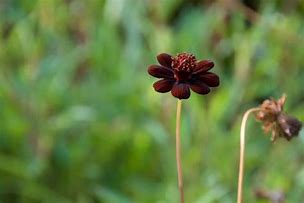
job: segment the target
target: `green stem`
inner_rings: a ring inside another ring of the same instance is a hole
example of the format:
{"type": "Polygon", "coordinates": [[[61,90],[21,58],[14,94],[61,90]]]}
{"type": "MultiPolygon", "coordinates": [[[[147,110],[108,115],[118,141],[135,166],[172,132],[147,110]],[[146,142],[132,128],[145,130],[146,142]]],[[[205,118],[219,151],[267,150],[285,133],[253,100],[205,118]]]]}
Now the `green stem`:
{"type": "Polygon", "coordinates": [[[244,170],[244,164],[245,146],[245,135],[246,123],[250,114],[251,113],[260,110],[259,108],[253,108],[246,111],[242,119],[240,134],[240,156],[239,169],[238,184],[237,203],[242,203],[242,193],[244,170]]]}
{"type": "Polygon", "coordinates": [[[182,101],[180,100],[178,100],[177,104],[176,121],[176,161],[177,165],[178,181],[178,185],[180,196],[180,203],[184,203],[184,199],[183,182],[182,171],[181,158],[180,141],[180,127],[181,113],[181,109],[182,101]]]}

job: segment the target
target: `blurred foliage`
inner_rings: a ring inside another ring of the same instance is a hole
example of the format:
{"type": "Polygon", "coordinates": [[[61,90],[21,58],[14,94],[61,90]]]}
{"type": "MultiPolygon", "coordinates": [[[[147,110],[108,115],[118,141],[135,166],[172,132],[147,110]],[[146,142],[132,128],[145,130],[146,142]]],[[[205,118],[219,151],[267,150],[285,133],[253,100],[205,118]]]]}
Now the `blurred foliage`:
{"type": "MultiPolygon", "coordinates": [[[[221,76],[221,86],[205,97],[194,95],[183,104],[182,121],[183,163],[186,201],[193,203],[230,203],[236,201],[236,197],[239,151],[239,131],[241,116],[246,109],[257,106],[264,99],[270,97],[279,98],[284,91],[288,95],[286,110],[304,120],[304,96],[303,92],[304,70],[304,1],[298,0],[283,1],[191,0],[53,0],[0,0],[0,202],[90,203],[94,202],[117,203],[167,203],[178,202],[175,160],[175,140],[174,133],[176,100],[169,94],[158,94],[152,89],[153,78],[146,74],[147,65],[156,63],[155,56],[160,53],[192,52],[200,59],[213,59],[216,64],[215,71],[221,76]]],[[[244,192],[244,202],[258,202],[253,191],[258,188],[285,191],[287,202],[302,202],[304,198],[304,134],[290,142],[280,140],[272,145],[269,136],[264,136],[259,123],[250,118],[247,133],[246,166],[244,192]]]]}

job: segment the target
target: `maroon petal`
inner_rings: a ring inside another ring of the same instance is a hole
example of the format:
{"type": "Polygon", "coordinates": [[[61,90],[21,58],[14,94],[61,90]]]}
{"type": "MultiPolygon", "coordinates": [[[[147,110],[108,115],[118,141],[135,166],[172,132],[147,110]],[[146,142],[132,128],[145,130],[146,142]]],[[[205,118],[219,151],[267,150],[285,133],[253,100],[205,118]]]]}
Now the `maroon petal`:
{"type": "Polygon", "coordinates": [[[201,60],[203,61],[199,61],[197,64],[195,69],[194,70],[194,74],[200,73],[202,72],[206,72],[212,68],[214,67],[214,63],[210,60],[201,60]]]}
{"type": "Polygon", "coordinates": [[[202,81],[198,80],[194,81],[192,81],[190,85],[190,88],[195,92],[199,94],[208,94],[210,92],[210,88],[202,81]]]}
{"type": "Polygon", "coordinates": [[[180,71],[174,70],[174,76],[176,79],[178,81],[182,83],[183,82],[187,82],[189,79],[191,75],[191,72],[184,71],[180,71]]]}
{"type": "Polygon", "coordinates": [[[205,73],[198,76],[198,78],[208,85],[208,86],[212,87],[216,87],[219,86],[219,78],[216,74],[209,72],[210,73],[205,73]]]}
{"type": "Polygon", "coordinates": [[[293,136],[297,136],[302,127],[302,123],[296,118],[292,116],[291,116],[281,113],[278,117],[277,121],[278,121],[279,126],[280,126],[284,133],[284,135],[288,140],[292,138],[293,136]]]}
{"type": "Polygon", "coordinates": [[[174,74],[172,70],[168,68],[162,66],[156,65],[150,65],[148,69],[148,73],[153,76],[159,78],[174,78],[174,74]]]}
{"type": "Polygon", "coordinates": [[[166,67],[171,68],[172,58],[172,56],[168,54],[164,53],[160,54],[157,56],[157,58],[158,62],[162,65],[166,67]]]}
{"type": "Polygon", "coordinates": [[[164,79],[160,80],[154,83],[153,86],[155,90],[156,91],[161,93],[165,93],[170,91],[172,88],[175,82],[174,80],[173,80],[164,79]]]}
{"type": "Polygon", "coordinates": [[[190,96],[190,92],[189,85],[185,83],[175,83],[171,91],[171,94],[175,97],[181,99],[188,99],[190,96]]]}

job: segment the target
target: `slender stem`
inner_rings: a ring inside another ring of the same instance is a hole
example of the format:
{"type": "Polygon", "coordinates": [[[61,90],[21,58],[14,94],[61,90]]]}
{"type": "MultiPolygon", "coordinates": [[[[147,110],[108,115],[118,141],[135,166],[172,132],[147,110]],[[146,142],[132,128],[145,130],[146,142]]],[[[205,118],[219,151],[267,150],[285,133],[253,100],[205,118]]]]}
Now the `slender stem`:
{"type": "Polygon", "coordinates": [[[176,161],[177,165],[178,181],[178,185],[180,196],[180,203],[184,203],[184,198],[183,183],[182,170],[181,161],[180,138],[180,127],[181,109],[182,101],[180,100],[178,100],[177,104],[176,121],[176,161]]]}
{"type": "Polygon", "coordinates": [[[251,113],[259,110],[259,108],[252,108],[248,110],[247,110],[244,115],[242,119],[240,134],[240,157],[239,168],[238,187],[237,199],[237,203],[242,203],[242,192],[244,168],[244,162],[245,144],[245,135],[246,123],[248,119],[249,114],[251,113]]]}

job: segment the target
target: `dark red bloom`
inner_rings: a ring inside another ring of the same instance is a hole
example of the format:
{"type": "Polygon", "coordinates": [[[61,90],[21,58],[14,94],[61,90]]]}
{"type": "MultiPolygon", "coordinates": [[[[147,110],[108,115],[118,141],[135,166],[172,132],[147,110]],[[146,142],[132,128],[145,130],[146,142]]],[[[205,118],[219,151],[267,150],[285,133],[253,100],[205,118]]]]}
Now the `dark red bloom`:
{"type": "Polygon", "coordinates": [[[204,95],[210,92],[210,87],[217,87],[219,84],[219,77],[215,74],[208,71],[215,66],[212,61],[208,60],[197,61],[195,56],[193,54],[183,53],[179,54],[174,57],[165,53],[163,53],[159,55],[158,54],[157,59],[160,65],[152,65],[148,67],[148,73],[153,76],[161,79],[153,84],[154,90],[161,93],[165,93],[170,91],[173,96],[179,99],[188,99],[190,96],[190,89],[195,92],[204,95]]]}

